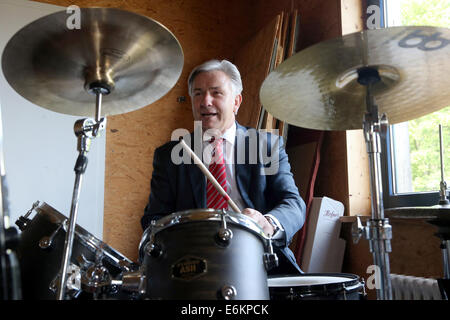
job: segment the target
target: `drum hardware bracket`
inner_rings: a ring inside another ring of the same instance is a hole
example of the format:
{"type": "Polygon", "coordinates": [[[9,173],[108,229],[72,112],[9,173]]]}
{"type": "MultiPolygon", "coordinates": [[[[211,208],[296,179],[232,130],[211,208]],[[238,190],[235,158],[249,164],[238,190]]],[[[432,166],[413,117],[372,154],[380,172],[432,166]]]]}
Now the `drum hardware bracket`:
{"type": "Polygon", "coordinates": [[[236,296],[237,295],[237,291],[235,287],[231,285],[224,285],[221,289],[220,291],[220,295],[223,299],[228,300],[233,300],[236,296]]]}
{"type": "Polygon", "coordinates": [[[157,258],[161,256],[162,254],[162,250],[161,246],[152,242],[149,242],[145,247],[145,253],[154,258],[157,258]]]}
{"type": "Polygon", "coordinates": [[[441,181],[440,184],[440,197],[439,204],[442,205],[449,205],[450,203],[449,199],[448,201],[447,190],[447,185],[446,181],[441,181]]]}
{"type": "Polygon", "coordinates": [[[268,241],[268,251],[270,252],[265,252],[263,258],[266,269],[268,271],[278,266],[279,264],[279,260],[277,254],[275,253],[274,252],[271,238],[269,238],[268,241]]]}
{"type": "Polygon", "coordinates": [[[79,255],[76,259],[81,269],[81,289],[94,295],[94,298],[98,298],[99,295],[116,291],[116,287],[120,286],[124,289],[131,292],[141,292],[135,288],[137,285],[134,282],[134,272],[131,272],[131,264],[125,261],[120,261],[119,263],[121,270],[125,271],[124,280],[118,280],[112,279],[111,275],[108,269],[102,265],[103,253],[102,249],[96,252],[96,263],[87,260],[83,254],[79,255]]]}
{"type": "Polygon", "coordinates": [[[233,233],[231,229],[227,228],[226,217],[224,209],[222,212],[221,219],[221,224],[222,224],[216,236],[216,241],[219,245],[224,246],[228,246],[230,242],[233,237],[233,233]]]}
{"type": "Polygon", "coordinates": [[[63,227],[64,223],[65,222],[61,223],[60,223],[58,227],[56,229],[50,236],[46,236],[41,239],[38,244],[41,249],[46,249],[50,248],[53,242],[54,238],[62,227],[63,227]]]}
{"type": "Polygon", "coordinates": [[[225,246],[229,245],[231,238],[232,240],[233,234],[232,230],[224,228],[220,228],[217,234],[217,241],[218,241],[220,245],[225,245],[225,246]]]}
{"type": "Polygon", "coordinates": [[[133,266],[133,264],[129,262],[123,260],[119,260],[121,261],[118,261],[118,264],[121,270],[125,272],[130,272],[132,270],[133,266]]]}
{"type": "Polygon", "coordinates": [[[28,218],[35,209],[39,206],[40,202],[38,201],[37,201],[33,203],[32,208],[31,207],[24,216],[20,216],[16,222],[14,223],[18,226],[21,231],[24,231],[27,227],[31,220],[31,219],[28,218]]]}
{"type": "MultiPolygon", "coordinates": [[[[146,254],[154,258],[157,258],[161,256],[162,254],[162,249],[161,245],[155,244],[154,239],[155,235],[156,234],[152,231],[149,237],[149,242],[145,245],[144,250],[145,254],[146,254]]],[[[154,225],[154,221],[152,221],[152,225],[154,225]]]]}
{"type": "Polygon", "coordinates": [[[82,274],[81,279],[81,288],[87,292],[95,294],[95,295],[103,293],[107,289],[108,289],[111,282],[110,272],[101,264],[95,264],[90,267],[82,274]]]}
{"type": "Polygon", "coordinates": [[[296,294],[294,292],[293,288],[291,288],[293,287],[289,288],[289,294],[287,295],[287,299],[291,301],[294,301],[295,297],[296,299],[296,294]]]}
{"type": "MultiPolygon", "coordinates": [[[[66,286],[68,290],[68,295],[72,298],[77,298],[82,291],[81,286],[81,268],[74,264],[72,262],[69,266],[67,271],[68,277],[66,281],[66,286]]],[[[50,282],[49,286],[49,290],[56,293],[58,290],[58,286],[60,282],[61,275],[59,272],[56,277],[50,282]]]]}
{"type": "Polygon", "coordinates": [[[93,262],[89,261],[82,252],[76,259],[77,262],[80,267],[85,270],[91,266],[92,266],[93,262]]]}
{"type": "Polygon", "coordinates": [[[141,270],[136,271],[126,272],[122,274],[122,279],[120,280],[111,279],[110,284],[112,286],[117,286],[121,287],[125,291],[137,293],[141,295],[145,294],[146,290],[146,277],[141,270]]]}
{"type": "Polygon", "coordinates": [[[82,265],[81,282],[81,288],[85,291],[93,294],[94,299],[98,299],[99,295],[107,293],[114,291],[114,289],[111,285],[112,280],[109,270],[103,265],[104,251],[102,246],[96,250],[95,255],[95,263],[88,260],[81,254],[76,260],[82,265]]]}
{"type": "Polygon", "coordinates": [[[362,279],[359,283],[352,285],[346,286],[345,282],[343,285],[344,292],[343,290],[344,298],[344,300],[347,300],[347,293],[352,291],[360,287],[362,287],[362,293],[360,293],[361,299],[365,299],[366,296],[365,285],[364,279],[362,279]]]}
{"type": "MultiPolygon", "coordinates": [[[[392,239],[392,228],[387,218],[379,220],[373,219],[368,220],[366,227],[362,225],[360,216],[356,216],[356,220],[352,226],[352,231],[353,243],[357,244],[362,237],[368,240],[374,239],[375,240],[384,240],[388,241],[392,239]]],[[[386,243],[386,247],[388,250],[388,252],[391,252],[391,247],[389,243],[386,243]]]]}

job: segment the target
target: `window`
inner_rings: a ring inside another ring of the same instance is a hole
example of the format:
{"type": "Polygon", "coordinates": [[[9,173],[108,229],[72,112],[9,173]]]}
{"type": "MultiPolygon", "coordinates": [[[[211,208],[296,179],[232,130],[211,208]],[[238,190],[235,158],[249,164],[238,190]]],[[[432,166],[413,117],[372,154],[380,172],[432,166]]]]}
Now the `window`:
{"type": "MultiPolygon", "coordinates": [[[[430,206],[439,204],[439,192],[441,180],[441,167],[444,172],[444,179],[449,185],[450,177],[450,129],[450,106],[417,119],[390,126],[387,137],[383,144],[382,163],[384,204],[385,208],[408,206],[430,206]],[[440,124],[443,142],[443,166],[441,166],[440,145],[440,129],[440,124]]],[[[421,25],[445,27],[450,28],[450,0],[385,0],[386,15],[385,20],[388,27],[403,25],[421,25]]]]}

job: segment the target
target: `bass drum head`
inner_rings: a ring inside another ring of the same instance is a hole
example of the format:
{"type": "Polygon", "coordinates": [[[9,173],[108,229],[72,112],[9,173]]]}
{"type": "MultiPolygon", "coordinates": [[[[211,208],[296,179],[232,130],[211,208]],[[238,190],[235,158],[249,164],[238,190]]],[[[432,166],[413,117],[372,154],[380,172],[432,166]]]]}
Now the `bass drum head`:
{"type": "Polygon", "coordinates": [[[269,277],[268,284],[271,300],[359,300],[363,299],[365,295],[364,290],[364,281],[361,281],[357,275],[342,273],[315,273],[311,274],[306,274],[299,276],[269,277]]]}

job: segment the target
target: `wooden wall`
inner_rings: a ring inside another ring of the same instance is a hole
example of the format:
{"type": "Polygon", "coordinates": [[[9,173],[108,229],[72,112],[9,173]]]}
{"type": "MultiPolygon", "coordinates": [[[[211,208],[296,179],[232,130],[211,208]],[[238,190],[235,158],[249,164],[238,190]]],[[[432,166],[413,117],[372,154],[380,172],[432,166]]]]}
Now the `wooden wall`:
{"type": "MultiPolygon", "coordinates": [[[[322,151],[322,162],[317,176],[316,193],[317,196],[327,196],[342,202],[345,208],[345,215],[371,215],[370,190],[370,175],[366,147],[362,130],[344,130],[342,131],[330,131],[325,133],[322,151]]],[[[364,24],[362,2],[359,0],[342,0],[340,10],[340,32],[339,36],[356,32],[364,29],[364,24]]],[[[363,120],[361,119],[361,129],[363,120]]]]}

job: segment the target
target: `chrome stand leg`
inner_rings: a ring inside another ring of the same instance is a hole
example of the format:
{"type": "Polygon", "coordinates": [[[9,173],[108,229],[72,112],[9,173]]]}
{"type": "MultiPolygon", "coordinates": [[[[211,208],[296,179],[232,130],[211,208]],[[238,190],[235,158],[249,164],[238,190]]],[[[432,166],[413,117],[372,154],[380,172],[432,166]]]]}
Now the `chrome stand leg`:
{"type": "Polygon", "coordinates": [[[81,188],[82,179],[87,165],[87,159],[85,155],[80,153],[75,168],[76,175],[75,179],[69,222],[65,239],[63,255],[63,259],[62,268],[60,273],[61,275],[57,293],[57,300],[64,300],[67,277],[67,271],[69,266],[72,250],[74,237],[74,233],[76,224],[78,209],[78,205],[81,188]]]}
{"type": "Polygon", "coordinates": [[[442,239],[441,244],[442,255],[443,261],[444,279],[450,279],[450,240],[443,240],[442,239]]]}
{"type": "Polygon", "coordinates": [[[362,67],[358,72],[358,82],[367,87],[366,101],[367,109],[363,123],[364,133],[369,161],[371,188],[371,199],[372,215],[366,227],[357,227],[355,234],[358,241],[363,233],[368,241],[369,239],[370,250],[373,255],[374,264],[378,267],[379,277],[380,280],[376,287],[377,293],[377,298],[381,300],[392,300],[392,289],[390,275],[390,271],[389,254],[391,250],[392,229],[388,220],[384,216],[384,212],[382,190],[381,165],[380,157],[381,149],[380,136],[385,137],[388,125],[385,114],[379,117],[378,108],[371,93],[372,85],[377,82],[380,78],[377,70],[369,67],[362,67]]]}
{"type": "Polygon", "coordinates": [[[59,282],[57,290],[57,300],[65,300],[66,285],[70,260],[71,259],[73,243],[78,210],[78,206],[81,188],[82,179],[86,169],[88,160],[86,156],[90,146],[91,139],[96,137],[100,131],[105,129],[106,123],[106,118],[100,118],[101,110],[101,98],[102,94],[100,91],[96,91],[96,107],[95,120],[91,119],[82,119],[75,122],[74,128],[75,134],[78,138],[78,147],[79,155],[76,162],[74,170],[75,172],[75,180],[72,199],[70,216],[68,222],[67,231],[65,239],[59,282]]]}

